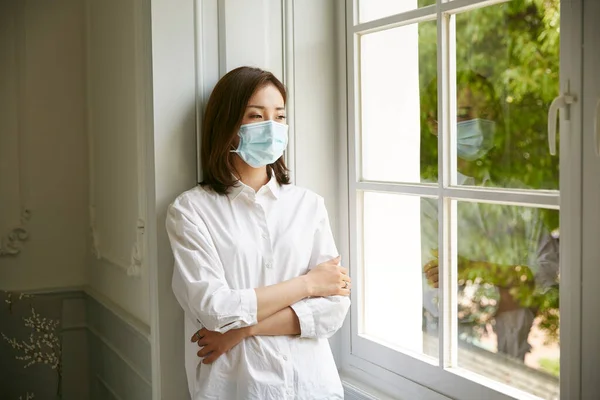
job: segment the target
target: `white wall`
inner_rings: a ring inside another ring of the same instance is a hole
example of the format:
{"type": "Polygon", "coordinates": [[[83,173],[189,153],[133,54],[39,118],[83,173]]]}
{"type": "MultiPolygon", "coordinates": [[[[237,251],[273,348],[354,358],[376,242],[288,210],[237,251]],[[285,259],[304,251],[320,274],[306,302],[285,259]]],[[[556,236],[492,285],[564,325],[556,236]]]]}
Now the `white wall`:
{"type": "Polygon", "coordinates": [[[221,76],[233,69],[240,66],[253,66],[269,70],[281,79],[283,75],[283,56],[282,15],[283,1],[279,0],[223,0],[219,2],[219,32],[220,58],[219,63],[221,76]]]}
{"type": "Polygon", "coordinates": [[[151,299],[152,311],[151,315],[153,390],[153,399],[185,399],[189,397],[184,368],[183,347],[183,314],[172,293],[171,286],[173,259],[165,228],[167,206],[182,192],[196,185],[195,92],[194,0],[150,0],[151,13],[153,112],[154,134],[147,145],[148,225],[148,251],[151,287],[154,294],[151,299]]]}
{"type": "MultiPolygon", "coordinates": [[[[339,82],[338,77],[338,62],[339,42],[337,24],[336,3],[332,0],[304,0],[293,4],[293,86],[290,86],[292,96],[294,140],[294,170],[295,184],[312,190],[324,197],[336,243],[339,251],[343,252],[342,238],[339,234],[339,221],[342,216],[339,207],[339,196],[347,194],[340,194],[339,176],[341,175],[338,170],[340,157],[338,99],[339,82]]],[[[339,368],[340,366],[341,338],[342,332],[338,332],[330,341],[331,346],[339,368]]],[[[347,266],[348,259],[342,258],[342,264],[347,266]]]]}
{"type": "Polygon", "coordinates": [[[89,249],[92,255],[86,269],[91,287],[146,324],[150,324],[148,274],[145,261],[143,232],[146,220],[145,141],[151,134],[149,119],[151,111],[147,99],[151,92],[148,17],[142,0],[86,0],[87,36],[87,101],[88,143],[90,157],[89,174],[89,195],[91,243],[89,249]]]}
{"type": "Polygon", "coordinates": [[[81,0],[33,0],[29,1],[1,1],[0,7],[0,161],[0,238],[5,238],[11,228],[19,223],[20,209],[31,209],[31,217],[26,226],[30,236],[17,256],[0,256],[0,290],[22,290],[79,286],[86,282],[83,265],[86,259],[88,235],[87,224],[87,156],[85,130],[84,25],[84,6],[81,0]]]}

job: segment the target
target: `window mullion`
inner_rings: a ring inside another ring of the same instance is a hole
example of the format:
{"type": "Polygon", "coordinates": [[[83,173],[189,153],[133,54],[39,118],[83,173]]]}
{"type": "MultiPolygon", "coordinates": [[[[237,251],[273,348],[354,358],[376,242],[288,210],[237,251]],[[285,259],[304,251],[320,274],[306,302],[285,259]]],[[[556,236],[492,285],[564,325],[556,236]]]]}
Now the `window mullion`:
{"type": "MultiPolygon", "coordinates": [[[[359,182],[361,157],[358,149],[360,144],[359,134],[360,130],[359,81],[358,77],[360,61],[359,36],[353,33],[349,27],[353,26],[357,20],[355,14],[358,7],[357,0],[346,0],[346,26],[347,87],[348,123],[348,179],[349,213],[348,217],[349,223],[349,266],[351,276],[356,277],[361,273],[358,250],[361,245],[359,234],[359,211],[362,207],[357,191],[357,182],[359,182]]],[[[350,311],[351,317],[351,342],[350,351],[354,338],[358,337],[359,324],[362,319],[360,307],[352,307],[350,311]]],[[[359,304],[364,296],[359,296],[356,290],[351,293],[352,304],[359,304]]]]}
{"type": "Polygon", "coordinates": [[[456,243],[456,202],[444,196],[445,188],[455,184],[456,156],[455,146],[456,140],[456,89],[455,16],[441,12],[441,5],[443,0],[438,0],[438,72],[438,120],[440,125],[438,144],[438,167],[439,187],[438,208],[439,212],[438,253],[440,272],[440,318],[439,322],[440,334],[439,358],[440,366],[445,368],[456,366],[457,356],[456,287],[457,283],[456,276],[457,267],[455,253],[457,248],[456,243]]]}

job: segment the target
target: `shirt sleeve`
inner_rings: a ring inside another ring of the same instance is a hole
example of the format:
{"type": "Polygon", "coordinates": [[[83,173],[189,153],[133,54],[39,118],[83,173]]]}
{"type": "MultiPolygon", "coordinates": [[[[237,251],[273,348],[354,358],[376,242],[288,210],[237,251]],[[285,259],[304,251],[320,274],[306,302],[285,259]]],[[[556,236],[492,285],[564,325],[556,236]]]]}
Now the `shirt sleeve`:
{"type": "Polygon", "coordinates": [[[550,233],[546,233],[541,239],[537,255],[538,270],[535,276],[536,283],[540,289],[545,290],[558,285],[559,269],[559,238],[554,236],[550,233]]]}
{"type": "Polygon", "coordinates": [[[183,200],[178,199],[170,206],[167,215],[166,226],[175,261],[172,282],[172,288],[175,295],[184,312],[196,319],[206,329],[223,333],[229,330],[255,325],[257,321],[257,299],[254,289],[245,289],[237,290],[231,289],[225,279],[223,267],[211,237],[205,224],[199,217],[193,218],[193,212],[183,200]]]}
{"type": "MultiPolygon", "coordinates": [[[[310,338],[329,338],[341,328],[343,324],[350,305],[350,299],[346,296],[330,296],[328,297],[322,297],[308,298],[295,303],[291,307],[298,317],[301,330],[301,337],[310,338]]],[[[324,262],[334,258],[338,256],[338,252],[334,241],[327,212],[322,198],[319,198],[318,208],[319,222],[315,233],[311,257],[309,266],[309,270],[324,262]]]]}

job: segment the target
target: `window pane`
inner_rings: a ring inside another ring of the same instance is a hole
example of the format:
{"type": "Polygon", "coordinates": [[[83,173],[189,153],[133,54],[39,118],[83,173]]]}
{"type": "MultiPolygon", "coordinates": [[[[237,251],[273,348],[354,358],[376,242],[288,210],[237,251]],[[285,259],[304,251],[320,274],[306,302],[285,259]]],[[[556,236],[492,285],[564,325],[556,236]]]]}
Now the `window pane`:
{"type": "Polygon", "coordinates": [[[458,287],[459,366],[500,382],[507,384],[545,399],[559,398],[559,246],[558,211],[515,206],[462,202],[457,203],[458,287]]]}
{"type": "Polygon", "coordinates": [[[543,2],[511,2],[462,13],[456,16],[457,111],[458,126],[457,130],[458,184],[495,186],[508,188],[559,189],[559,158],[549,154],[547,131],[547,114],[550,104],[559,93],[559,0],[548,0],[543,2]]]}
{"type": "Polygon", "coordinates": [[[413,10],[417,8],[436,4],[436,0],[359,0],[359,22],[361,23],[397,14],[404,12],[413,10]]]}
{"type": "Polygon", "coordinates": [[[433,128],[437,119],[436,110],[437,99],[436,22],[432,21],[364,35],[361,39],[360,91],[361,95],[362,175],[366,180],[397,182],[437,182],[437,137],[433,128]],[[433,111],[433,114],[426,114],[427,110],[433,111]]]}
{"type": "Polygon", "coordinates": [[[359,325],[362,333],[392,347],[396,347],[437,358],[437,333],[435,318],[438,314],[438,306],[434,291],[427,289],[427,281],[423,272],[423,266],[435,259],[437,244],[437,200],[410,196],[366,192],[363,198],[363,254],[364,282],[360,283],[364,307],[362,319],[359,325]]]}

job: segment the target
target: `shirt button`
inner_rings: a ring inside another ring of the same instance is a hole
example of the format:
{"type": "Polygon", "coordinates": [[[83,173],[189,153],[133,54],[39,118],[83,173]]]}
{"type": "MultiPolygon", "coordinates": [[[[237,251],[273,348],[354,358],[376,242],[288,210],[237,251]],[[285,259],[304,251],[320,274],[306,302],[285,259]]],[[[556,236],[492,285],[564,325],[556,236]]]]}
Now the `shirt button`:
{"type": "Polygon", "coordinates": [[[270,262],[266,262],[265,265],[265,267],[269,269],[272,268],[272,263],[270,262]]]}
{"type": "Polygon", "coordinates": [[[289,358],[285,355],[284,354],[283,358],[286,362],[288,359],[289,358]]]}
{"type": "Polygon", "coordinates": [[[262,233],[262,238],[267,239],[268,238],[268,234],[265,232],[262,233]]]}

